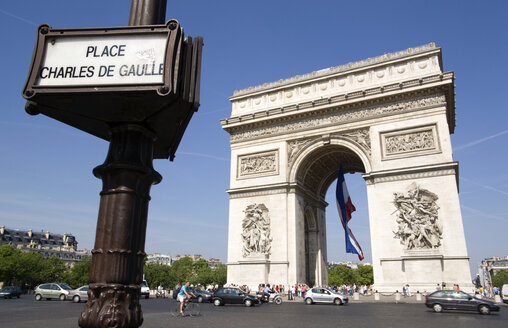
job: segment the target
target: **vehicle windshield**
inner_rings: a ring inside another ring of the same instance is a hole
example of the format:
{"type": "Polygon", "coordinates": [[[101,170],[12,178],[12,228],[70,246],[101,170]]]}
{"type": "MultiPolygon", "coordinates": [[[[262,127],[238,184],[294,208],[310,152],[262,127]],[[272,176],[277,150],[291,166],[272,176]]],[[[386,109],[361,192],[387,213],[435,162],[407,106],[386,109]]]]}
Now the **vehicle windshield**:
{"type": "Polygon", "coordinates": [[[141,284],[142,287],[148,287],[148,285],[146,281],[143,281],[141,284]]]}
{"type": "Polygon", "coordinates": [[[66,290],[71,290],[73,289],[66,284],[62,283],[58,285],[62,286],[60,287],[66,290]]]}

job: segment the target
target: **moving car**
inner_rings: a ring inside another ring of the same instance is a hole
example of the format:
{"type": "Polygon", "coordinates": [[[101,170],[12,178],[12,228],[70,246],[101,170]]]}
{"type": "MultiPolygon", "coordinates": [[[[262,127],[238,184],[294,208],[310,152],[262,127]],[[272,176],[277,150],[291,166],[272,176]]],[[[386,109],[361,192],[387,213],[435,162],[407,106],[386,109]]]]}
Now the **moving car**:
{"type": "Polygon", "coordinates": [[[441,290],[432,293],[426,297],[425,305],[438,313],[444,310],[456,310],[477,311],[483,314],[490,314],[491,311],[499,311],[500,309],[496,303],[488,300],[479,299],[460,290],[441,290]]]}
{"type": "Polygon", "coordinates": [[[38,301],[42,300],[42,298],[46,298],[47,300],[54,299],[58,299],[62,301],[66,300],[67,296],[70,295],[72,289],[68,285],[64,283],[46,283],[37,286],[34,291],[35,296],[35,300],[38,301]]]}
{"type": "Polygon", "coordinates": [[[508,304],[508,284],[504,284],[502,287],[502,299],[504,303],[508,304]]]}
{"type": "Polygon", "coordinates": [[[148,284],[146,280],[143,280],[141,284],[141,297],[145,297],[145,299],[147,299],[149,298],[150,290],[148,284]]]}
{"type": "Polygon", "coordinates": [[[348,297],[344,295],[335,292],[335,291],[325,288],[320,287],[316,287],[307,291],[304,298],[305,304],[310,305],[314,303],[332,303],[338,305],[343,305],[348,303],[348,297]]]}
{"type": "Polygon", "coordinates": [[[255,296],[247,294],[240,289],[235,287],[224,287],[220,288],[212,294],[212,301],[215,306],[219,306],[227,304],[243,304],[248,307],[252,306],[256,304],[260,304],[259,299],[255,296]]]}
{"type": "Polygon", "coordinates": [[[0,289],[0,297],[9,298],[15,297],[20,298],[20,296],[22,292],[20,288],[21,287],[13,286],[7,286],[0,289]]]}
{"type": "Polygon", "coordinates": [[[69,299],[73,301],[74,303],[78,303],[81,301],[87,301],[88,299],[88,295],[87,293],[89,289],[89,286],[87,285],[83,286],[82,286],[76,289],[71,291],[71,292],[67,297],[67,299],[69,299]]]}
{"type": "MultiPolygon", "coordinates": [[[[196,297],[191,297],[190,301],[195,301],[199,303],[208,302],[212,302],[212,293],[209,292],[205,290],[202,287],[198,286],[196,287],[189,287],[189,290],[193,292],[196,297]]],[[[179,292],[181,288],[176,288],[173,292],[173,299],[176,299],[179,292]]]]}

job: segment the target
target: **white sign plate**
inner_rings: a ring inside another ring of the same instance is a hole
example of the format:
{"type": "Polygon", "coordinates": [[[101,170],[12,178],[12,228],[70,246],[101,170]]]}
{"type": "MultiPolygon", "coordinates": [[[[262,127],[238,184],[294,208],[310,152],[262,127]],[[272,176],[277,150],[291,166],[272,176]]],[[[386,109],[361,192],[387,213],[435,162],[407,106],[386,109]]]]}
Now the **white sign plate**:
{"type": "Polygon", "coordinates": [[[148,35],[138,35],[80,36],[47,37],[44,54],[35,85],[40,86],[92,86],[111,85],[162,84],[167,38],[167,32],[148,35]]]}

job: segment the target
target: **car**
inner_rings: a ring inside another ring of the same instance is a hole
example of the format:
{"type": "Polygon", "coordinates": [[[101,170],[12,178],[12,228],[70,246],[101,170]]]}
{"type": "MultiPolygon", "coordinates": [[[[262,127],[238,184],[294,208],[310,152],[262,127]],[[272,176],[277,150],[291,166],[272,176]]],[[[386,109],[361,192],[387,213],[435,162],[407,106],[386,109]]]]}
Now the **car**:
{"type": "Polygon", "coordinates": [[[78,303],[82,301],[87,301],[88,299],[88,293],[89,287],[88,285],[84,285],[74,290],[73,289],[69,295],[67,295],[67,299],[71,300],[75,303],[78,303]]]}
{"type": "Polygon", "coordinates": [[[212,301],[215,306],[219,306],[227,304],[243,304],[248,307],[252,306],[256,304],[260,304],[260,300],[255,296],[246,293],[240,289],[235,287],[224,287],[220,288],[212,294],[212,301]]]}
{"type": "Polygon", "coordinates": [[[148,299],[149,297],[150,291],[149,286],[146,280],[143,280],[141,284],[141,297],[145,297],[145,299],[148,299]]]}
{"type": "Polygon", "coordinates": [[[22,292],[20,287],[14,286],[6,286],[1,289],[0,290],[0,297],[4,297],[5,299],[15,297],[20,298],[20,296],[22,292]]]}
{"type": "Polygon", "coordinates": [[[46,297],[47,300],[54,299],[58,299],[62,301],[66,300],[70,294],[72,289],[67,284],[63,283],[46,283],[39,285],[35,288],[34,292],[36,301],[39,301],[46,297]]]}
{"type": "MultiPolygon", "coordinates": [[[[212,302],[212,293],[209,292],[205,290],[201,287],[199,286],[195,286],[197,287],[189,287],[189,290],[193,292],[193,293],[196,297],[191,296],[190,302],[191,301],[195,301],[199,303],[208,302],[212,302]]],[[[173,291],[173,299],[176,299],[181,287],[177,288],[173,291]]]]}
{"type": "Polygon", "coordinates": [[[316,287],[311,289],[306,292],[304,300],[305,304],[310,305],[316,303],[326,303],[339,305],[343,305],[348,303],[348,297],[344,295],[338,293],[330,289],[321,287],[316,287]]]}
{"type": "Polygon", "coordinates": [[[499,311],[500,309],[499,305],[494,302],[487,300],[477,298],[460,290],[440,290],[432,293],[426,297],[425,305],[429,308],[431,308],[436,312],[441,312],[444,310],[453,310],[476,311],[480,312],[482,314],[489,314],[493,311],[499,311]]]}
{"type": "Polygon", "coordinates": [[[501,294],[502,292],[502,299],[504,303],[508,304],[508,284],[504,284],[502,287],[501,294]]]}

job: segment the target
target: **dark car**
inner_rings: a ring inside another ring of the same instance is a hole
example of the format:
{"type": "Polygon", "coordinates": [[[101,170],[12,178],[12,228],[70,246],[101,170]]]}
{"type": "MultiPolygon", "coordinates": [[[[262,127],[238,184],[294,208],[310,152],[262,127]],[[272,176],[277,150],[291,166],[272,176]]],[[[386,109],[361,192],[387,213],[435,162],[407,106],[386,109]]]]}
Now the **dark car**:
{"type": "Polygon", "coordinates": [[[454,310],[477,311],[483,314],[490,314],[491,311],[500,311],[499,305],[492,301],[480,299],[459,290],[439,290],[427,296],[425,304],[427,307],[431,308],[436,312],[441,312],[444,310],[454,310]]]}
{"type": "Polygon", "coordinates": [[[218,306],[226,304],[243,304],[248,307],[252,306],[256,304],[260,304],[259,299],[255,296],[246,293],[240,289],[235,287],[224,287],[220,288],[212,294],[212,301],[215,306],[218,306]]]}
{"type": "MultiPolygon", "coordinates": [[[[193,292],[193,294],[197,297],[191,297],[190,301],[195,301],[199,303],[208,302],[212,302],[212,293],[209,292],[198,286],[199,287],[188,287],[188,290],[193,292]]],[[[173,299],[176,299],[179,292],[181,288],[178,288],[173,291],[173,299]]]]}
{"type": "Polygon", "coordinates": [[[7,286],[0,289],[0,297],[9,298],[15,297],[20,298],[20,296],[22,292],[20,288],[21,287],[13,286],[7,286]]]}

